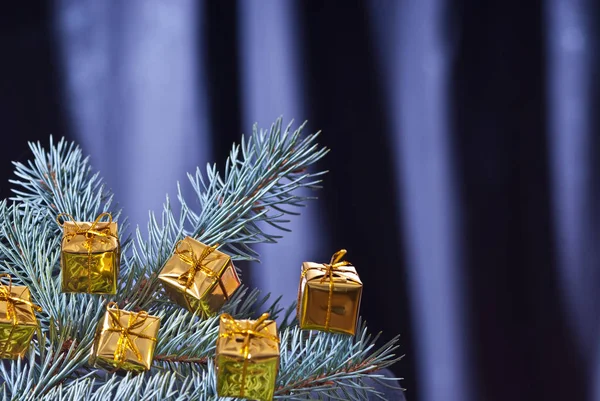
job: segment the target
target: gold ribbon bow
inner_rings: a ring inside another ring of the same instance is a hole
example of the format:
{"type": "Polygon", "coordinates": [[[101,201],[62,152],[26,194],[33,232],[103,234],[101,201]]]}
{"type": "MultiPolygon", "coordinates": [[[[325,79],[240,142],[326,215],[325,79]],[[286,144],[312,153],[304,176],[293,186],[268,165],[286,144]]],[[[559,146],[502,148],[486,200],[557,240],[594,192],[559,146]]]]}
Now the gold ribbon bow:
{"type": "Polygon", "coordinates": [[[108,237],[112,237],[118,239],[118,237],[113,234],[110,229],[110,225],[113,221],[112,216],[109,212],[104,212],[97,216],[97,217],[90,227],[86,229],[79,225],[72,215],[65,213],[61,213],[57,215],[56,220],[59,226],[65,228],[64,219],[61,223],[61,218],[67,218],[76,226],[77,230],[66,233],[64,237],[71,238],[78,235],[84,235],[86,239],[84,246],[88,251],[88,255],[87,274],[88,278],[87,282],[88,288],[88,292],[91,292],[92,281],[91,277],[92,271],[91,267],[92,261],[92,244],[95,239],[102,239],[108,237]],[[105,217],[109,217],[109,222],[100,222],[105,217]],[[106,226],[99,228],[98,225],[102,223],[106,223],[106,226]]]}
{"type": "Polygon", "coordinates": [[[229,314],[225,313],[221,315],[221,322],[226,324],[226,332],[219,335],[219,337],[230,338],[240,335],[244,335],[244,342],[240,352],[244,357],[241,380],[240,397],[244,398],[245,386],[245,380],[247,373],[247,368],[250,345],[251,338],[264,338],[279,343],[279,337],[263,330],[275,321],[265,322],[269,317],[269,313],[264,313],[249,327],[244,327],[229,314]]]}
{"type": "MultiPolygon", "coordinates": [[[[301,277],[304,278],[309,270],[317,270],[324,273],[320,280],[320,284],[329,280],[329,287],[328,300],[325,324],[325,330],[329,330],[329,328],[331,317],[333,295],[334,283],[334,278],[342,276],[338,273],[355,273],[355,270],[342,269],[342,267],[351,265],[350,262],[341,260],[347,252],[345,249],[341,249],[332,255],[330,262],[321,264],[325,267],[325,271],[320,267],[310,267],[304,270],[301,277]]],[[[300,305],[300,299],[297,304],[300,305]]]]}
{"type": "Polygon", "coordinates": [[[41,307],[34,304],[30,301],[17,296],[12,295],[12,277],[8,273],[0,274],[0,278],[8,278],[9,284],[6,285],[0,281],[0,302],[6,302],[7,306],[7,318],[12,320],[12,326],[8,336],[0,349],[0,357],[3,355],[11,340],[15,328],[18,322],[17,320],[16,307],[17,304],[25,304],[30,306],[34,310],[39,312],[43,311],[41,307]]]}
{"type": "Polygon", "coordinates": [[[121,311],[115,302],[110,302],[107,306],[107,311],[109,314],[112,327],[103,330],[106,331],[119,333],[119,337],[116,348],[114,352],[114,360],[120,364],[122,364],[125,360],[126,351],[129,349],[134,353],[138,361],[142,362],[142,356],[134,341],[131,336],[133,336],[157,342],[156,338],[140,333],[133,332],[136,330],[141,328],[145,323],[148,316],[148,312],[144,311],[129,314],[127,326],[123,326],[120,321],[121,311]]]}
{"type": "Polygon", "coordinates": [[[201,271],[213,281],[219,280],[219,276],[213,271],[203,264],[205,258],[214,251],[216,250],[219,245],[218,243],[213,246],[208,246],[203,249],[202,253],[197,257],[192,248],[188,243],[188,249],[184,250],[180,250],[180,247],[185,240],[179,240],[175,247],[175,252],[183,262],[190,265],[189,269],[178,277],[178,281],[185,285],[186,288],[191,288],[195,278],[197,271],[201,271]]]}
{"type": "Polygon", "coordinates": [[[61,218],[66,217],[77,227],[76,231],[66,234],[67,237],[72,237],[76,235],[84,235],[90,242],[96,237],[112,237],[117,238],[110,230],[110,225],[113,221],[112,216],[109,212],[104,212],[97,216],[97,217],[88,229],[81,227],[72,215],[65,213],[61,213],[57,215],[56,220],[60,227],[64,228],[64,219],[61,223],[61,218]],[[104,217],[108,217],[110,221],[106,222],[100,222],[104,217]],[[97,226],[102,223],[107,223],[105,227],[99,228],[97,226]]]}
{"type": "MultiPolygon", "coordinates": [[[[184,243],[184,239],[177,242],[175,248],[175,252],[184,263],[190,265],[190,268],[182,274],[178,276],[177,280],[187,289],[191,288],[194,282],[196,273],[200,271],[205,274],[207,278],[215,282],[220,286],[225,299],[229,299],[228,294],[218,274],[209,268],[204,264],[204,260],[213,252],[216,250],[219,245],[218,243],[213,246],[206,246],[198,257],[195,253],[191,246],[186,242],[188,249],[180,249],[182,244],[184,243]]],[[[203,310],[207,315],[210,314],[208,310],[203,310]]]]}

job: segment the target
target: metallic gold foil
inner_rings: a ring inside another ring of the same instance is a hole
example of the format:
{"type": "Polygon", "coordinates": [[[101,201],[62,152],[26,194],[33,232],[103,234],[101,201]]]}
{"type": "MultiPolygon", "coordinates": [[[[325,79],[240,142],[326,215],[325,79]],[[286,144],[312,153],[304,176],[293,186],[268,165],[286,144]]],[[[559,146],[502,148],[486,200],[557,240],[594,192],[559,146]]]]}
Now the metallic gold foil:
{"type": "Polygon", "coordinates": [[[214,316],[217,312],[241,284],[230,257],[212,247],[203,244],[190,237],[186,237],[176,245],[174,254],[166,263],[159,276],[167,293],[173,301],[193,312],[199,310],[204,317],[214,316]]]}
{"type": "Polygon", "coordinates": [[[267,320],[269,315],[265,313],[257,320],[235,320],[228,314],[221,315],[219,334],[216,351],[217,385],[218,395],[222,397],[237,397],[255,400],[268,401],[272,400],[279,366],[279,339],[275,322],[271,320],[267,320]]]}
{"type": "MultiPolygon", "coordinates": [[[[41,311],[40,307],[35,305],[30,302],[30,293],[28,288],[24,286],[12,286],[11,282],[9,285],[0,284],[0,359],[16,359],[24,356],[29,346],[34,333],[38,327],[38,323],[33,310],[41,311]]],[[[3,274],[0,277],[7,277],[10,282],[9,274],[3,274]]]]}
{"type": "Polygon", "coordinates": [[[120,246],[118,235],[117,223],[113,222],[109,213],[103,213],[93,222],[75,222],[71,216],[65,215],[71,219],[60,223],[64,230],[61,253],[61,278],[62,292],[78,292],[100,294],[116,294],[117,280],[120,263],[120,246]],[[99,222],[105,216],[110,218],[110,222],[99,222]]]}
{"type": "Polygon", "coordinates": [[[90,363],[110,371],[120,370],[135,371],[145,371],[151,369],[156,341],[156,337],[160,324],[160,318],[156,316],[149,316],[146,311],[134,312],[121,310],[112,302],[107,305],[107,311],[98,326],[91,354],[90,363]]]}
{"type": "Polygon", "coordinates": [[[332,258],[330,264],[322,264],[310,262],[304,262],[302,266],[302,273],[299,288],[297,312],[300,328],[305,329],[311,329],[334,333],[355,334],[362,291],[362,284],[355,268],[345,261],[340,261],[346,252],[345,250],[340,250],[332,258]]]}

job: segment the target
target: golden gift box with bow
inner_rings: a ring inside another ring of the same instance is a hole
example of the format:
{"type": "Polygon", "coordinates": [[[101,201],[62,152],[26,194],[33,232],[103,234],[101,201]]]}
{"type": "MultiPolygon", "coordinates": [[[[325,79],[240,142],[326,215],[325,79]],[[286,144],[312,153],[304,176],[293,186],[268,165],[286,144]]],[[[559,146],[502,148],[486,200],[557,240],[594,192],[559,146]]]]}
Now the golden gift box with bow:
{"type": "Polygon", "coordinates": [[[311,329],[334,333],[355,334],[363,285],[354,267],[348,261],[341,261],[347,250],[340,250],[333,255],[331,262],[322,264],[310,262],[303,262],[298,296],[297,313],[299,325],[302,329],[311,329]]]}
{"type": "Polygon", "coordinates": [[[190,237],[186,237],[176,245],[174,254],[166,263],[159,276],[167,293],[173,301],[193,312],[198,311],[205,317],[214,316],[216,313],[231,296],[241,283],[229,256],[217,250],[216,246],[210,247],[190,237]]]}
{"type": "Polygon", "coordinates": [[[257,320],[236,320],[227,314],[221,314],[219,332],[216,348],[217,390],[218,395],[222,397],[237,397],[255,400],[268,401],[272,400],[274,393],[276,379],[279,367],[279,339],[275,321],[268,320],[269,314],[265,313],[257,320]]]}
{"type": "Polygon", "coordinates": [[[106,313],[98,325],[91,353],[90,364],[111,371],[121,370],[134,371],[145,371],[151,369],[157,339],[156,338],[160,324],[160,317],[148,315],[146,311],[134,312],[119,309],[116,303],[112,302],[107,305],[106,313]]]}
{"type": "Polygon", "coordinates": [[[108,213],[101,213],[94,222],[77,222],[71,215],[61,214],[56,219],[63,229],[63,235],[61,251],[61,286],[62,292],[71,293],[115,294],[117,289],[117,280],[120,264],[120,245],[118,236],[117,223],[112,221],[112,216],[108,213]],[[108,216],[109,222],[103,222],[99,220],[108,216]],[[66,218],[64,222],[60,221],[61,217],[66,218]]]}
{"type": "Polygon", "coordinates": [[[24,356],[30,344],[38,325],[34,310],[41,311],[40,307],[30,302],[30,293],[28,287],[22,286],[13,286],[10,275],[6,274],[1,274],[0,278],[6,278],[9,282],[8,286],[0,282],[0,359],[16,359],[24,356]]]}

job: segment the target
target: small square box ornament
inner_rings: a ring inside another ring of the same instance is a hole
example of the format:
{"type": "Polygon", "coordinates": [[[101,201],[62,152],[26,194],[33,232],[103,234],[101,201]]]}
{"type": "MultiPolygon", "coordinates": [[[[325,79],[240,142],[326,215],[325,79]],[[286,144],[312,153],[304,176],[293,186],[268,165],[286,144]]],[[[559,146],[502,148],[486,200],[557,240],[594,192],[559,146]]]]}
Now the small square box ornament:
{"type": "Polygon", "coordinates": [[[279,367],[279,338],[275,322],[272,320],[268,320],[269,314],[265,312],[258,320],[235,320],[228,314],[221,314],[219,332],[216,348],[217,390],[218,395],[222,397],[236,397],[254,400],[269,401],[273,399],[276,379],[279,367]]]}
{"type": "Polygon", "coordinates": [[[94,222],[78,222],[70,215],[62,213],[57,216],[57,222],[63,229],[63,237],[61,245],[61,291],[67,293],[115,294],[117,289],[117,281],[120,264],[120,245],[118,235],[117,223],[112,221],[111,213],[101,213],[94,222]],[[108,222],[100,221],[107,216],[108,222]]]}
{"type": "Polygon", "coordinates": [[[165,290],[172,300],[192,312],[199,311],[203,317],[214,316],[241,284],[240,280],[232,263],[230,256],[216,249],[218,245],[208,246],[190,237],[186,237],[176,244],[174,254],[166,263],[159,276],[165,290]]]}
{"type": "Polygon", "coordinates": [[[139,372],[151,369],[160,323],[160,317],[149,315],[146,311],[132,312],[119,309],[115,302],[110,302],[107,306],[106,313],[98,325],[91,353],[90,364],[111,371],[123,370],[139,372]]]}
{"type": "Polygon", "coordinates": [[[0,359],[15,359],[23,357],[30,345],[33,335],[38,327],[38,323],[34,311],[41,311],[41,308],[30,301],[30,293],[28,287],[24,286],[13,286],[11,276],[5,273],[0,275],[0,279],[5,279],[9,282],[8,286],[0,281],[0,359]]]}
{"type": "Polygon", "coordinates": [[[355,334],[363,285],[354,267],[347,261],[342,260],[347,251],[343,248],[332,256],[330,263],[323,263],[303,262],[299,288],[297,310],[299,325],[302,329],[313,329],[332,333],[355,334]]]}

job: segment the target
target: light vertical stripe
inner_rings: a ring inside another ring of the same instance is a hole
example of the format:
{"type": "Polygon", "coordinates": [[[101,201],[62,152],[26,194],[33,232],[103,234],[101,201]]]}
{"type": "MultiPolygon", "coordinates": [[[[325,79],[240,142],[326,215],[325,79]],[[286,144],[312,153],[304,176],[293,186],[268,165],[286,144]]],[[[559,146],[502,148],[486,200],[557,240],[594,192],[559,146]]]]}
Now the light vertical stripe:
{"type": "Polygon", "coordinates": [[[418,371],[419,399],[429,401],[468,401],[473,399],[468,365],[463,293],[461,274],[461,246],[459,197],[450,146],[447,94],[449,75],[449,49],[442,31],[445,5],[443,1],[426,0],[410,2],[370,2],[370,14],[381,66],[388,83],[386,96],[394,132],[393,138],[399,193],[404,200],[402,222],[406,241],[408,274],[411,292],[414,337],[417,345],[416,354],[411,356],[416,362],[418,371]]]}
{"type": "MultiPolygon", "coordinates": [[[[257,121],[260,127],[267,128],[278,116],[284,116],[284,125],[294,118],[296,127],[306,118],[302,105],[302,72],[299,51],[299,33],[291,0],[266,0],[264,1],[239,1],[240,45],[240,58],[243,66],[241,79],[243,102],[243,124],[246,133],[249,133],[253,123],[257,121]]],[[[310,202],[307,208],[297,210],[302,212],[302,216],[291,216],[291,222],[288,226],[293,231],[285,234],[276,246],[268,244],[256,246],[261,256],[261,264],[256,264],[249,270],[256,281],[261,283],[261,289],[274,295],[283,295],[282,305],[286,306],[295,301],[298,286],[301,263],[315,254],[315,249],[321,235],[326,235],[321,228],[315,230],[315,209],[319,205],[315,202],[310,202]]],[[[273,232],[273,228],[266,226],[264,228],[273,232]]]]}
{"type": "MultiPolygon", "coordinates": [[[[589,378],[598,377],[600,358],[598,354],[598,307],[598,264],[596,260],[600,253],[594,250],[598,247],[596,233],[591,189],[594,185],[590,161],[591,131],[590,122],[594,112],[591,108],[594,47],[589,15],[590,4],[584,1],[552,0],[546,6],[547,62],[549,148],[554,215],[560,285],[566,307],[568,324],[575,332],[579,348],[572,350],[591,363],[596,358],[597,373],[589,378]]],[[[600,383],[597,387],[594,399],[600,399],[600,383]]]]}
{"type": "Polygon", "coordinates": [[[177,180],[185,180],[185,172],[194,170],[197,165],[204,165],[208,159],[211,147],[202,81],[202,64],[199,59],[197,36],[198,2],[191,0],[173,2],[140,0],[121,2],[74,1],[62,0],[57,7],[57,27],[62,47],[69,107],[76,136],[92,159],[94,166],[99,169],[132,223],[146,226],[148,210],[160,211],[166,193],[175,194],[177,180]]]}

